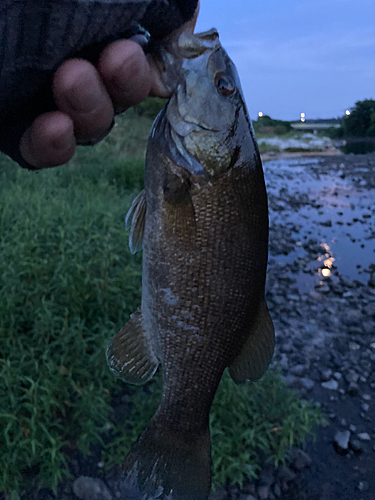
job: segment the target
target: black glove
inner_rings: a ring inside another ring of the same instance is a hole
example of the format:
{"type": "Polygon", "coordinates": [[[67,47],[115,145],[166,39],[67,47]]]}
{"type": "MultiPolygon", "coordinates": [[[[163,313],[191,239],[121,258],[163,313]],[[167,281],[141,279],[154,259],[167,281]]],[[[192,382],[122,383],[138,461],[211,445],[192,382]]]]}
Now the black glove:
{"type": "Polygon", "coordinates": [[[82,57],[95,64],[101,52],[107,44],[121,38],[127,38],[132,35],[134,23],[138,23],[148,31],[158,41],[193,17],[197,4],[197,0],[27,0],[3,0],[0,17],[0,149],[24,167],[31,168],[22,158],[19,152],[19,142],[23,134],[39,114],[56,109],[52,93],[52,81],[54,72],[64,60],[73,57],[82,57]]]}

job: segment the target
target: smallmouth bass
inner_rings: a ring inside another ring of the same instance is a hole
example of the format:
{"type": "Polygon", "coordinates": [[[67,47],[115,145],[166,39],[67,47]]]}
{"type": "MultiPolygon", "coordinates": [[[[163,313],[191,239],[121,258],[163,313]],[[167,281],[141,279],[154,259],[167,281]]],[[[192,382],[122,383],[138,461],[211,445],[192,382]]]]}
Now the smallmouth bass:
{"type": "Polygon", "coordinates": [[[142,304],[122,330],[110,340],[107,350],[107,361],[114,373],[128,383],[142,384],[151,379],[161,363],[163,377],[163,391],[160,405],[149,425],[134,444],[122,466],[122,493],[124,499],[205,500],[210,493],[211,473],[209,422],[210,408],[225,367],[235,382],[258,379],[268,367],[274,349],[274,331],[264,298],[268,248],[268,219],[267,198],[260,157],[235,66],[222,47],[216,29],[197,35],[182,33],[162,51],[166,84],[172,91],[171,99],[155,120],[149,140],[146,158],[145,189],[134,201],[127,216],[132,253],[143,248],[142,304]]]}

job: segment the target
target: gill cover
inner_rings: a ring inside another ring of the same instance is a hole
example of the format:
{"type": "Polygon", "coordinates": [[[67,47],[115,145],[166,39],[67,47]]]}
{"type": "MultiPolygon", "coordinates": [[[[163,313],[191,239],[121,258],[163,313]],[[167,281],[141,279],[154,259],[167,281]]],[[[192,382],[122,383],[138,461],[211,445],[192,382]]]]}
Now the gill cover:
{"type": "Polygon", "coordinates": [[[165,67],[164,80],[167,87],[173,94],[168,104],[165,117],[170,127],[169,136],[173,143],[176,154],[172,159],[179,165],[183,159],[184,166],[193,175],[203,175],[213,176],[226,171],[240,160],[241,148],[248,157],[255,153],[254,141],[248,141],[249,133],[253,139],[252,129],[247,113],[237,72],[234,65],[220,44],[218,32],[214,29],[207,32],[195,35],[184,32],[167,47],[162,53],[163,62],[165,67]]]}

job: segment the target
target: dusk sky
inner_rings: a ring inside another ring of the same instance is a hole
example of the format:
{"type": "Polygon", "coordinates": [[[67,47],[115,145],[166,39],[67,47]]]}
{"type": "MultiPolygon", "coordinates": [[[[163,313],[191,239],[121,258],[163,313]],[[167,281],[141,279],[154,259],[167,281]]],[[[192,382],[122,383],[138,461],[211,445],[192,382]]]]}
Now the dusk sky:
{"type": "Polygon", "coordinates": [[[306,118],[328,118],[341,116],[359,100],[367,98],[375,99],[375,0],[201,0],[201,10],[196,31],[204,31],[215,26],[219,31],[222,43],[237,66],[251,117],[255,120],[259,111],[279,119],[298,120],[301,112],[306,113],[306,118]]]}

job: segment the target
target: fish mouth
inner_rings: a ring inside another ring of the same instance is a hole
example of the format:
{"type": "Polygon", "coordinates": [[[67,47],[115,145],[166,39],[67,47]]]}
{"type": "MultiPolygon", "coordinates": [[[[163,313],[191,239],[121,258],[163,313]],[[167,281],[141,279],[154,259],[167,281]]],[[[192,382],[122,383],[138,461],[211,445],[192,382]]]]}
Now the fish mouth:
{"type": "Polygon", "coordinates": [[[208,178],[208,175],[200,163],[188,152],[184,143],[185,137],[194,130],[195,131],[204,130],[204,128],[194,124],[187,124],[188,128],[184,130],[178,127],[174,127],[170,120],[168,111],[169,103],[159,114],[154,122],[151,132],[151,138],[155,136],[156,133],[160,134],[161,139],[160,143],[164,154],[176,165],[180,166],[185,170],[193,177],[208,178]]]}

